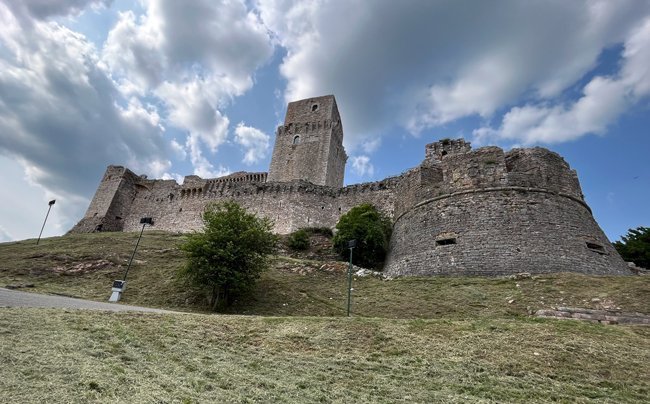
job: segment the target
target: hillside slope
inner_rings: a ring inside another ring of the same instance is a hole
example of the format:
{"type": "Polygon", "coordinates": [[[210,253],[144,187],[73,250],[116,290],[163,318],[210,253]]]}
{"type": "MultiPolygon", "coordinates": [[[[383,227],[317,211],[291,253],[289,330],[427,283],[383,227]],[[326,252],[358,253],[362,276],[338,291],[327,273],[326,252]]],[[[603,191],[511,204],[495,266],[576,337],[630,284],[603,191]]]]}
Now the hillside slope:
{"type": "MultiPolygon", "coordinates": [[[[462,277],[403,278],[384,280],[374,277],[355,277],[352,310],[355,316],[395,318],[459,318],[476,317],[499,318],[526,315],[535,310],[561,306],[614,309],[650,314],[650,276],[591,276],[563,273],[521,279],[462,277]]],[[[25,289],[41,293],[54,293],[100,301],[108,300],[112,280],[121,279],[137,239],[136,233],[95,233],[43,239],[38,246],[31,240],[0,244],[0,286],[34,286],[25,289]]],[[[333,260],[323,239],[315,239],[313,248],[308,253],[291,255],[287,248],[274,258],[272,268],[264,274],[251,294],[240,299],[228,312],[235,314],[251,314],[275,316],[339,316],[344,314],[346,298],[346,264],[333,260]]],[[[183,255],[177,248],[183,235],[151,231],[145,233],[128,277],[128,286],[121,302],[128,304],[191,311],[206,311],[204,296],[176,279],[176,272],[183,264],[183,255]]]]}
{"type": "MultiPolygon", "coordinates": [[[[603,308],[649,313],[650,277],[591,277],[573,274],[559,274],[515,280],[457,277],[385,279],[358,276],[354,281],[353,318],[344,318],[346,290],[345,263],[332,261],[326,243],[318,242],[308,253],[292,254],[285,250],[262,277],[253,293],[237,302],[229,312],[249,315],[122,313],[52,309],[0,308],[0,402],[353,402],[420,403],[443,402],[645,402],[650,388],[646,375],[650,373],[650,327],[608,325],[534,318],[527,314],[533,310],[560,305],[603,308]]],[[[113,278],[121,278],[138,234],[106,233],[50,238],[36,246],[34,240],[0,244],[0,283],[41,293],[57,293],[106,301],[113,278]]],[[[141,242],[123,303],[199,312],[205,309],[203,297],[176,280],[175,272],[184,262],[177,248],[183,236],[149,231],[141,242]]]]}
{"type": "Polygon", "coordinates": [[[523,402],[645,402],[649,392],[650,354],[648,327],[613,326],[539,319],[407,320],[354,318],[277,317],[95,312],[0,308],[0,333],[2,344],[0,359],[0,402],[187,402],[329,402],[348,403],[523,402]]]}

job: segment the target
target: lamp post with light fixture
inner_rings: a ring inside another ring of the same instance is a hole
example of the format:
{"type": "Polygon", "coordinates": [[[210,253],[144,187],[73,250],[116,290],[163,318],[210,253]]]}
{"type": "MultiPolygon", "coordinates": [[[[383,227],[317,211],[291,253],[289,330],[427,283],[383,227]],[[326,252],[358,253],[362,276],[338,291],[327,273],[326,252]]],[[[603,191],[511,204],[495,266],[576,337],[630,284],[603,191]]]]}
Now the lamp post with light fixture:
{"type": "Polygon", "coordinates": [[[353,250],[356,246],[357,241],[355,240],[350,240],[348,243],[348,247],[350,250],[350,256],[348,272],[348,288],[347,311],[347,315],[349,318],[350,314],[351,301],[352,281],[352,258],[353,250]]]}
{"type": "Polygon", "coordinates": [[[145,217],[140,219],[140,223],[143,225],[138,239],[131,257],[128,264],[125,274],[122,280],[115,280],[112,285],[112,293],[109,302],[117,302],[120,300],[121,296],[125,289],[127,276],[132,263],[140,241],[145,227],[148,224],[153,226],[154,223],[152,217],[145,217]]]}
{"type": "Polygon", "coordinates": [[[56,200],[50,200],[48,203],[48,209],[43,225],[39,234],[36,245],[38,245],[40,241],[41,236],[48,217],[52,206],[55,204],[56,200]]]}

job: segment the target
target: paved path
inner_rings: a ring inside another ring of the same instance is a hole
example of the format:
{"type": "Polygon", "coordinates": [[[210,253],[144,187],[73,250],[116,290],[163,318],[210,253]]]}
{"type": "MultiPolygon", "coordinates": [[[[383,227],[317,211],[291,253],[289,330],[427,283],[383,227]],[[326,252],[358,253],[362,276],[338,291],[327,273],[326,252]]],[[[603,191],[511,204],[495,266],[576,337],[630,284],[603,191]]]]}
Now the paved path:
{"type": "Polygon", "coordinates": [[[61,296],[38,294],[0,288],[0,307],[37,307],[60,308],[117,311],[134,311],[164,313],[175,313],[171,311],[119,304],[98,302],[61,296]]]}

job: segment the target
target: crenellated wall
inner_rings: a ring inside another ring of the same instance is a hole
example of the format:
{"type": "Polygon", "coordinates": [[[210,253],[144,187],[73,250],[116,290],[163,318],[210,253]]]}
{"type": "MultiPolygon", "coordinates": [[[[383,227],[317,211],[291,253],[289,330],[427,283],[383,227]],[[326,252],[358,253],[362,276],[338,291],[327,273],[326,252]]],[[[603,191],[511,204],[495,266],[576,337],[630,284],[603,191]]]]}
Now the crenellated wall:
{"type": "Polygon", "coordinates": [[[139,230],[141,217],[154,217],[155,229],[186,232],[202,228],[201,214],[209,203],[234,200],[252,212],[273,220],[275,232],[284,234],[306,227],[334,227],[342,215],[361,203],[372,203],[395,222],[384,272],[393,276],[416,275],[498,275],[526,272],[534,273],[568,271],[596,274],[627,274],[627,267],[597,224],[584,200],[577,176],[560,155],[543,148],[514,149],[507,152],[493,146],[472,149],[470,144],[462,139],[447,139],[426,145],[423,163],[400,175],[379,181],[342,187],[346,156],[342,145],[343,133],[334,96],[325,96],[290,103],[284,125],[278,129],[270,173],[237,172],[220,178],[204,179],[194,175],[186,176],[181,186],[173,180],[146,179],[121,166],[109,166],[84,217],[71,231],[78,232],[139,230]]]}
{"type": "Polygon", "coordinates": [[[566,271],[596,274],[628,274],[627,267],[597,224],[584,200],[576,174],[558,154],[542,148],[514,149],[506,153],[498,147],[485,147],[473,150],[462,140],[438,142],[427,146],[426,158],[422,165],[405,176],[397,207],[390,249],[384,271],[392,276],[445,274],[450,275],[498,275],[526,272],[536,273],[566,271]]]}
{"type": "Polygon", "coordinates": [[[303,181],[281,182],[263,182],[264,176],[259,174],[232,177],[227,181],[220,179],[202,179],[196,176],[187,176],[181,186],[173,180],[151,180],[137,176],[129,170],[122,167],[110,166],[84,218],[73,228],[71,232],[114,231],[134,231],[140,228],[140,217],[154,217],[156,229],[185,232],[202,228],[201,215],[208,203],[230,200],[235,200],[252,212],[274,220],[274,232],[285,234],[304,227],[334,227],[340,216],[359,204],[371,203],[392,217],[397,179],[393,178],[378,182],[359,184],[337,189],[313,184],[303,181]],[[112,214],[118,211],[122,212],[120,222],[114,222],[112,214]],[[122,183],[129,186],[116,187],[118,175],[122,175],[122,183]],[[110,209],[102,205],[111,205],[110,209]],[[247,178],[261,179],[256,181],[247,178]]]}

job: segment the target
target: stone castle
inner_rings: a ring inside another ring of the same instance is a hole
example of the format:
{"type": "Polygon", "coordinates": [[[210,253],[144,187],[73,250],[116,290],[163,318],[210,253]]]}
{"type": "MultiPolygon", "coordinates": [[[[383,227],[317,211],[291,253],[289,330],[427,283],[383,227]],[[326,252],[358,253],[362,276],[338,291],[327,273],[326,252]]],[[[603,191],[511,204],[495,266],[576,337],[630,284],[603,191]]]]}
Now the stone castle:
{"type": "Polygon", "coordinates": [[[592,274],[628,274],[627,266],[600,229],[583,197],[576,173],[559,155],[544,148],[513,149],[507,152],[492,146],[473,150],[465,140],[443,140],[426,145],[424,159],[420,165],[400,175],[375,182],[343,186],[344,173],[347,157],[343,144],[343,129],[334,95],[289,102],[284,123],[278,128],[269,173],[239,172],[219,178],[204,179],[194,175],[186,176],[182,185],[173,180],[148,179],[120,166],[108,166],[84,218],[70,231],[79,232],[140,230],[140,217],[154,217],[156,230],[189,231],[202,228],[201,213],[209,202],[235,200],[250,211],[274,220],[276,233],[285,234],[304,227],[334,227],[340,216],[358,204],[371,203],[393,219],[394,227],[384,271],[389,275],[505,275],[522,272],[538,273],[571,271],[592,274]]]}

